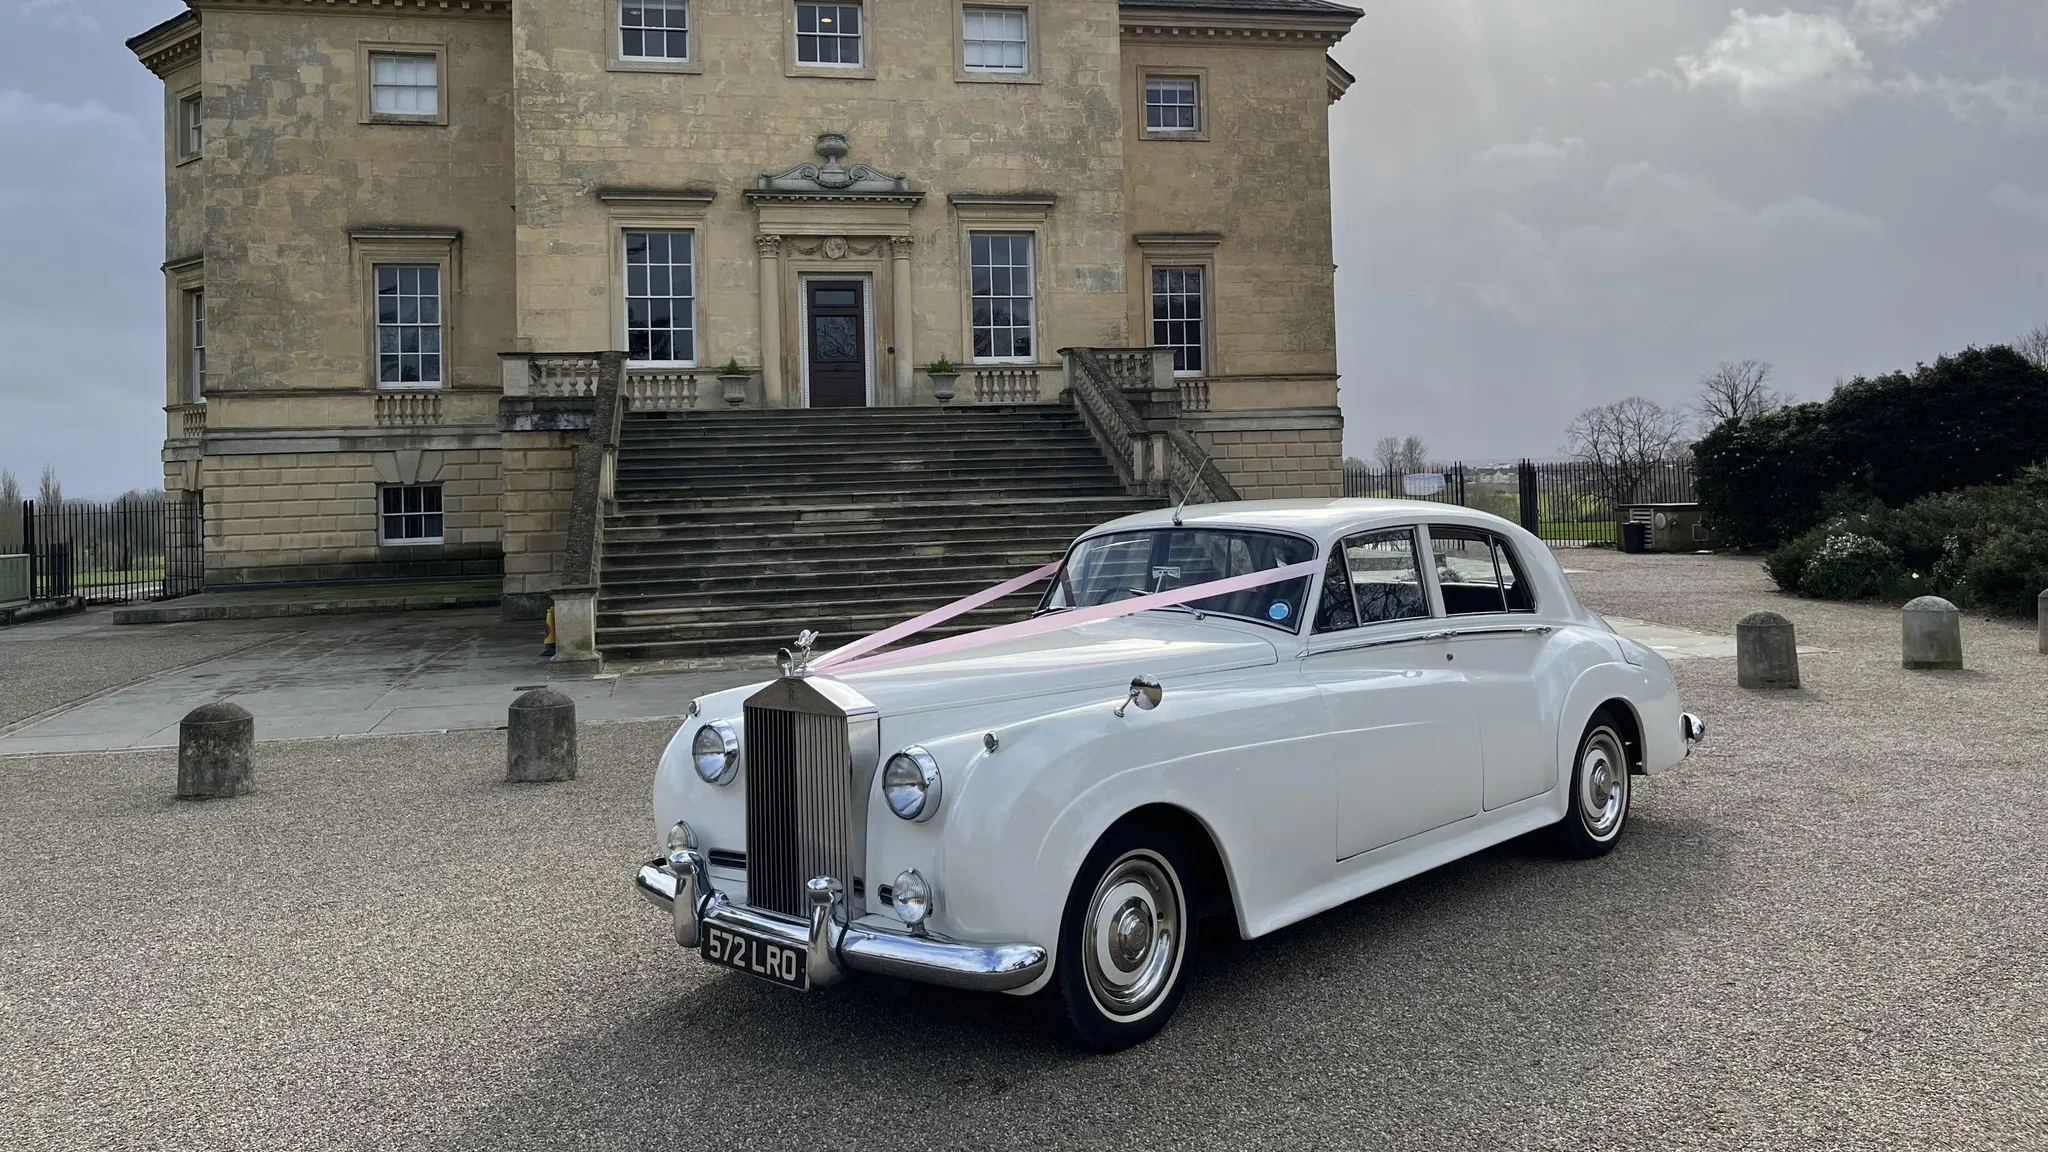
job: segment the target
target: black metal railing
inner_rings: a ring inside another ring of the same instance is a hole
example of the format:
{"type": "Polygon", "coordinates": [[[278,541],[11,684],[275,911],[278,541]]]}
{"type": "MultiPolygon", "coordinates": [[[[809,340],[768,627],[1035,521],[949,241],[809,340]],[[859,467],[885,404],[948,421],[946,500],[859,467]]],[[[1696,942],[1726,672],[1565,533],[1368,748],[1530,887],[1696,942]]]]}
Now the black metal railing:
{"type": "Polygon", "coordinates": [[[203,583],[203,504],[197,493],[152,499],[123,499],[108,503],[67,500],[53,506],[25,500],[14,520],[14,538],[0,541],[0,553],[27,556],[27,595],[32,601],[78,597],[90,602],[126,602],[172,598],[198,591],[203,583]]]}
{"type": "Polygon", "coordinates": [[[1581,461],[1539,462],[1525,459],[1518,462],[1477,465],[1460,462],[1428,465],[1415,471],[1347,465],[1344,470],[1346,496],[1428,500],[1476,508],[1513,520],[1555,546],[1578,546],[1616,543],[1621,504],[1693,503],[1696,499],[1690,460],[1659,461],[1643,467],[1616,469],[1581,461]]]}

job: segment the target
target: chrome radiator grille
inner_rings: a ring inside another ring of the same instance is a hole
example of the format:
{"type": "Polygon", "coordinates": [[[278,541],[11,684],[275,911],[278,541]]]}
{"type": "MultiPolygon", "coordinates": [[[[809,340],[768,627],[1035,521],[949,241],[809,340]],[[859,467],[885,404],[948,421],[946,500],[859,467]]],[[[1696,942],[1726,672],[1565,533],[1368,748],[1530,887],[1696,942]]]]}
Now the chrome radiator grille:
{"type": "Polygon", "coordinates": [[[815,876],[831,876],[852,887],[852,841],[849,816],[850,760],[847,717],[758,707],[750,703],[744,710],[748,903],[755,907],[801,918],[809,916],[806,883],[815,876]]]}

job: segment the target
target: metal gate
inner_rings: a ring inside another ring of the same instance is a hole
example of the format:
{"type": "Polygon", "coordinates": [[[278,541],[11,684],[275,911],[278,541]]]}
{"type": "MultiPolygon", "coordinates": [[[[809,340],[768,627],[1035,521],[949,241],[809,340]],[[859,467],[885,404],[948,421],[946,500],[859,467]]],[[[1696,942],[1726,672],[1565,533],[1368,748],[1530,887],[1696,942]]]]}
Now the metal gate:
{"type": "Polygon", "coordinates": [[[116,603],[166,599],[198,591],[203,583],[203,500],[198,492],[176,496],[96,504],[78,500],[42,506],[31,500],[23,503],[20,518],[21,549],[27,560],[29,598],[35,601],[79,597],[91,603],[116,603]]]}

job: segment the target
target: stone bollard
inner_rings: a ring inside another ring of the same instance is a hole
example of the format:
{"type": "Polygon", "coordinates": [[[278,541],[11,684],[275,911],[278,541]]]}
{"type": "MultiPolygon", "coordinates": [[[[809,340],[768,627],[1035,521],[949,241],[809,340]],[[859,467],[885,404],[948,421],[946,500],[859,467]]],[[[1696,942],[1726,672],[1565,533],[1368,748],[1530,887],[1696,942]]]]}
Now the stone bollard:
{"type": "Polygon", "coordinates": [[[577,776],[577,737],[575,705],[569,697],[552,689],[538,688],[521,695],[509,706],[507,735],[508,758],[506,778],[508,782],[550,782],[571,780],[577,776]]]}
{"type": "Polygon", "coordinates": [[[1909,602],[1902,610],[1902,666],[1908,669],[1959,669],[1963,667],[1962,643],[1959,610],[1947,600],[1933,596],[1922,596],[1909,602]]]}
{"type": "Polygon", "coordinates": [[[1792,689],[1800,686],[1794,626],[1788,619],[1774,612],[1758,611],[1742,618],[1736,625],[1738,686],[1750,689],[1792,689]]]}
{"type": "Polygon", "coordinates": [[[252,749],[255,724],[251,712],[232,703],[219,702],[195,708],[180,722],[177,798],[197,800],[234,797],[253,789],[252,749]]]}

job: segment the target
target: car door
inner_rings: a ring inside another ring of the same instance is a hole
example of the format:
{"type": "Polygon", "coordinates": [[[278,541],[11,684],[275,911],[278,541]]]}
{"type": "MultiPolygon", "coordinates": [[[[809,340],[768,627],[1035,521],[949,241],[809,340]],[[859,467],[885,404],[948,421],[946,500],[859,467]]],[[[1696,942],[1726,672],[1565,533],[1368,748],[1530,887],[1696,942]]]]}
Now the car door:
{"type": "Polygon", "coordinates": [[[1539,620],[1532,590],[1509,544],[1493,533],[1470,527],[1429,524],[1429,546],[1446,625],[1452,634],[1448,642],[1477,711],[1483,758],[1483,808],[1488,811],[1545,793],[1555,785],[1557,775],[1556,738],[1548,717],[1556,715],[1562,702],[1542,699],[1537,671],[1554,630],[1539,620]]]}
{"type": "Polygon", "coordinates": [[[1334,851],[1338,860],[1386,846],[1479,813],[1482,796],[1480,736],[1464,678],[1418,562],[1422,547],[1415,527],[1359,533],[1333,547],[1301,663],[1303,675],[1316,686],[1325,711],[1317,751],[1331,767],[1336,824],[1334,851]]]}

